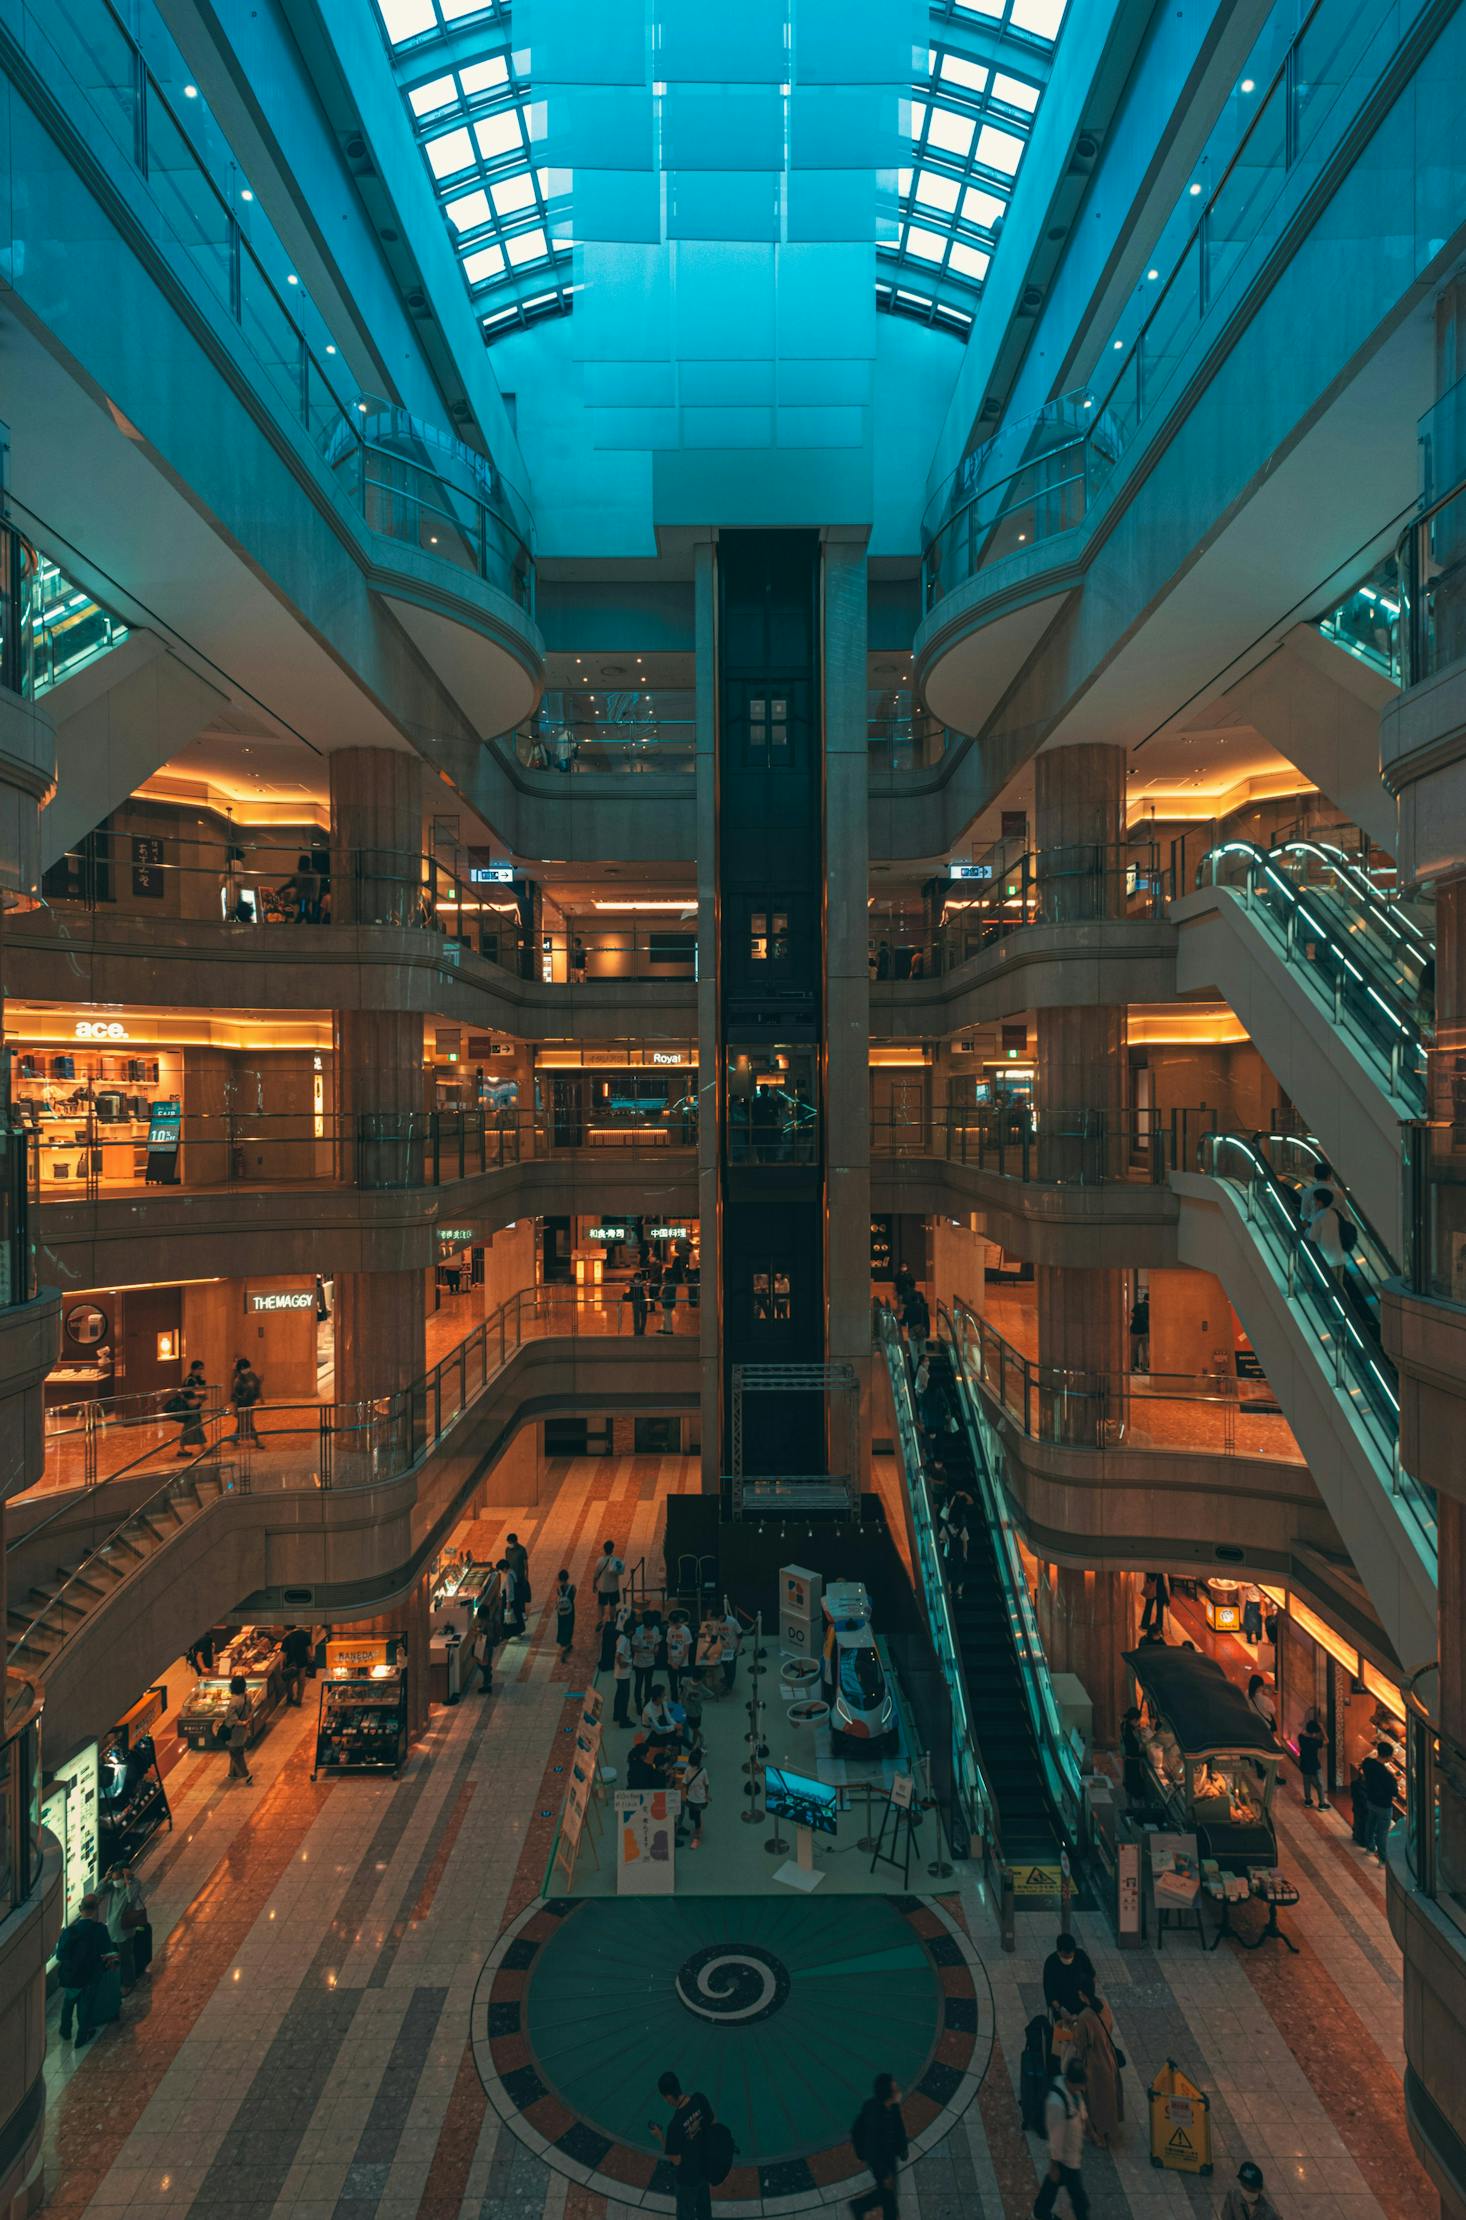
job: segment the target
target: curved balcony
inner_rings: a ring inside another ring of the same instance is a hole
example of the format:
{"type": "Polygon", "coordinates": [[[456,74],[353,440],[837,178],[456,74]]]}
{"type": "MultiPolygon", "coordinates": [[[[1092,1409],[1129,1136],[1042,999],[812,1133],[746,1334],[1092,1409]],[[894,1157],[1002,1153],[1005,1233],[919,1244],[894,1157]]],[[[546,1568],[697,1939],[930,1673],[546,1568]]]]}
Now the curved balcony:
{"type": "Polygon", "coordinates": [[[919,688],[934,714],[966,733],[978,733],[1066,598],[1082,583],[1091,553],[1123,500],[1141,450],[1190,393],[1185,369],[1248,303],[1249,290],[1285,235],[1282,202],[1292,209],[1376,86],[1401,32],[1390,0],[1368,0],[1346,20],[1318,4],[1304,8],[1287,50],[1271,55],[1240,134],[1235,103],[1228,103],[1192,173],[1218,179],[1208,194],[1193,182],[1159,245],[1138,329],[1129,314],[1098,355],[1093,383],[1059,396],[974,449],[928,503],[923,522],[924,620],[914,645],[919,688]]]}
{"type": "Polygon", "coordinates": [[[88,1451],[84,1427],[57,1446],[53,1485],[35,1491],[10,1505],[10,1664],[33,1674],[45,1691],[49,1745],[58,1756],[105,1728],[108,1688],[154,1680],[202,1622],[247,1607],[251,1616],[283,1614],[306,1603],[322,1618],[358,1616],[404,1596],[442,1542],[485,1470],[521,1426],[552,1412],[635,1409],[674,1413],[698,1408],[698,1311],[682,1307],[674,1334],[635,1338],[623,1330],[622,1306],[582,1301],[575,1290],[532,1289],[508,1299],[407,1390],[364,1404],[265,1404],[257,1411],[258,1444],[233,1441],[223,1414],[206,1419],[206,1446],[185,1463],[174,1459],[175,1430],[142,1413],[88,1451]],[[139,1451],[137,1429],[155,1437],[139,1451]]]}

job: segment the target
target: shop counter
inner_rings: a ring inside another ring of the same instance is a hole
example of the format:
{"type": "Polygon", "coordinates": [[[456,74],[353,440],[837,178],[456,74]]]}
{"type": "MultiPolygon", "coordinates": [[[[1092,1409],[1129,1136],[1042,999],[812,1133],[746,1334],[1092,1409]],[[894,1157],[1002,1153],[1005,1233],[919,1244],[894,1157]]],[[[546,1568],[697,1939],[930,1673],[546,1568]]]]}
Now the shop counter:
{"type": "Polygon", "coordinates": [[[378,1664],[361,1673],[335,1674],[322,1685],[313,1780],[319,1772],[387,1771],[396,1776],[407,1754],[407,1711],[406,1666],[378,1664]]]}
{"type": "Polygon", "coordinates": [[[1235,1873],[1275,1865],[1278,1850],[1269,1814],[1283,1756],[1276,1741],[1241,1692],[1213,1660],[1191,1649],[1146,1645],[1124,1657],[1157,1722],[1144,1746],[1160,1801],[1177,1829],[1195,1834],[1202,1856],[1235,1873]]]}
{"type": "MultiPolygon", "coordinates": [[[[198,1681],[181,1706],[177,1715],[177,1733],[192,1751],[222,1748],[217,1733],[231,1700],[230,1677],[209,1676],[198,1681]]],[[[281,1684],[277,1674],[244,1674],[249,1705],[246,1746],[252,1746],[262,1736],[281,1700],[281,1684]]]]}

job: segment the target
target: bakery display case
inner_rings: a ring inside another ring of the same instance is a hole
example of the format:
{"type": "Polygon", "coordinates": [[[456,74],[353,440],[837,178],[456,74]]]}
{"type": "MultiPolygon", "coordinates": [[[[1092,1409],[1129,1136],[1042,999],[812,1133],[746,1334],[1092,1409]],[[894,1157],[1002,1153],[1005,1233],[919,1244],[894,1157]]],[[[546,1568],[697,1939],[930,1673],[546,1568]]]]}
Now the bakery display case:
{"type": "Polygon", "coordinates": [[[1213,1660],[1194,1650],[1149,1645],[1125,1655],[1150,1716],[1141,1744],[1156,1784],[1157,1798],[1177,1830],[1195,1834],[1202,1856],[1231,1872],[1276,1865],[1276,1836],[1269,1816],[1283,1757],[1278,1744],[1244,1696],[1213,1660]]]}
{"type": "MultiPolygon", "coordinates": [[[[231,1699],[230,1676],[208,1676],[198,1681],[180,1706],[177,1716],[177,1733],[191,1750],[222,1749],[217,1733],[231,1699]]],[[[245,1673],[244,1677],[249,1705],[247,1748],[257,1742],[264,1732],[281,1699],[281,1685],[277,1674],[245,1673]]]]}
{"type": "Polygon", "coordinates": [[[407,1667],[383,1662],[359,1672],[333,1673],[321,1687],[315,1763],[311,1775],[352,1771],[398,1773],[407,1754],[407,1667]]]}

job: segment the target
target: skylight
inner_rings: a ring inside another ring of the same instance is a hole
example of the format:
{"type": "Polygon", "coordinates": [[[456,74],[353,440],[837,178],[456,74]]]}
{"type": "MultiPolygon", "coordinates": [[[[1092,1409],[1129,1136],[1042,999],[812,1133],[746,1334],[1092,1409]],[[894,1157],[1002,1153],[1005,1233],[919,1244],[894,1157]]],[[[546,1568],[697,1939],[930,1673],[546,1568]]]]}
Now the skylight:
{"type": "Polygon", "coordinates": [[[1047,81],[1066,0],[933,0],[926,78],[912,87],[912,167],[899,171],[897,235],[878,249],[877,295],[880,306],[964,334],[970,329],[1047,81]]]}
{"type": "Polygon", "coordinates": [[[570,305],[570,246],[556,243],[555,224],[568,206],[570,176],[534,163],[525,56],[512,50],[509,0],[376,0],[410,118],[463,278],[486,340],[570,305]]]}

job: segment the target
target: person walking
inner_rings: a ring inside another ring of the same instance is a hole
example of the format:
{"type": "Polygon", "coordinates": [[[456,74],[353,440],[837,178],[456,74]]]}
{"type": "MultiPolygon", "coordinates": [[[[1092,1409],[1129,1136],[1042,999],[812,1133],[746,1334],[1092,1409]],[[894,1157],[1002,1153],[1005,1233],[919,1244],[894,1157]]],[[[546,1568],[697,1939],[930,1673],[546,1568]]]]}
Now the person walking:
{"type": "Polygon", "coordinates": [[[692,1654],[693,1636],[686,1612],[679,1609],[670,1613],[665,1636],[666,1669],[673,1701],[680,1701],[683,1675],[687,1668],[692,1654]]]}
{"type": "Polygon", "coordinates": [[[1168,1576],[1158,1571],[1145,1575],[1144,1601],[1139,1629],[1143,1635],[1154,1626],[1164,1640],[1170,1593],[1168,1576]]]}
{"type": "Polygon", "coordinates": [[[246,1357],[240,1355],[236,1360],[230,1390],[230,1399],[235,1415],[235,1440],[257,1443],[254,1412],[262,1398],[262,1383],[246,1357]]]}
{"type": "Polygon", "coordinates": [[[629,1627],[623,1627],[616,1637],[613,1658],[612,1670],[615,1690],[613,1712],[613,1720],[616,1725],[627,1728],[630,1724],[629,1710],[632,1693],[633,1671],[633,1653],[632,1636],[629,1627]]]}
{"type": "Polygon", "coordinates": [[[621,1597],[621,1579],[625,1569],[624,1564],[617,1554],[614,1540],[609,1539],[604,1542],[602,1558],[598,1561],[593,1577],[593,1587],[597,1598],[602,1625],[613,1618],[621,1597]]]}
{"type": "Polygon", "coordinates": [[[1387,1863],[1387,1846],[1393,1820],[1397,1788],[1396,1778],[1388,1761],[1394,1754],[1393,1744],[1381,1739],[1372,1755],[1365,1758],[1360,1770],[1365,1805],[1364,1820],[1364,1847],[1374,1852],[1381,1867],[1387,1863]]]}
{"type": "Polygon", "coordinates": [[[576,1617],[576,1587],[569,1577],[568,1571],[562,1568],[558,1573],[554,1600],[555,1608],[556,1638],[563,1659],[568,1659],[574,1644],[576,1617]]]}
{"type": "Polygon", "coordinates": [[[57,1945],[56,1958],[58,1977],[63,1993],[59,2032],[61,2041],[70,2040],[75,2025],[75,2048],[81,2049],[96,2032],[98,1995],[103,1969],[118,1962],[107,1930],[100,1920],[100,1899],[90,1892],[82,1897],[78,1915],[62,1932],[57,1945]]]}
{"type": "Polygon", "coordinates": [[[246,1752],[249,1734],[250,1707],[247,1680],[237,1673],[230,1679],[230,1700],[224,1713],[222,1735],[229,1754],[228,1782],[241,1780],[252,1786],[252,1776],[248,1767],[246,1752]]]}
{"type": "Polygon", "coordinates": [[[516,1599],[519,1621],[519,1631],[523,1630],[525,1614],[532,1599],[532,1586],[530,1577],[528,1553],[515,1532],[510,1531],[506,1537],[504,1553],[515,1576],[517,1584],[516,1599]]]}
{"type": "Polygon", "coordinates": [[[676,2220],[711,2220],[711,2190],[706,2171],[706,2139],[715,2119],[710,2102],[701,2092],[683,2092],[678,2076],[670,2070],[659,2076],[658,2089],[663,2101],[671,2107],[673,2118],[665,2133],[653,2122],[652,2131],[674,2171],[673,2183],[676,2220]]]}
{"type": "Polygon", "coordinates": [[[1049,2152],[1049,2167],[1032,2208],[1034,2220],[1050,2220],[1061,2188],[1067,2191],[1074,2220],[1088,2220],[1090,2208],[1081,2170],[1087,2120],[1084,2067],[1072,2056],[1067,2062],[1062,2076],[1055,2078],[1046,2101],[1045,2123],[1049,2152]]]}
{"type": "Polygon", "coordinates": [[[1142,1289],[1138,1293],[1131,1310],[1129,1324],[1130,1348],[1130,1370],[1134,1374],[1148,1373],[1150,1369],[1150,1311],[1148,1290],[1142,1289]]]}
{"type": "Polygon", "coordinates": [[[1276,1715],[1271,1692],[1266,1676],[1259,1672],[1250,1676],[1247,1694],[1247,1702],[1271,1733],[1276,1732],[1276,1715]]]}
{"type": "Polygon", "coordinates": [[[633,1335],[639,1337],[645,1335],[648,1306],[646,1276],[639,1268],[633,1275],[623,1299],[630,1307],[633,1335]]]}
{"type": "Polygon", "coordinates": [[[701,1743],[695,1740],[689,1752],[682,1794],[689,1824],[688,1848],[693,1851],[700,1847],[710,1794],[710,1784],[701,1743]]]}
{"type": "Polygon", "coordinates": [[[1141,1734],[1141,1714],[1138,1707],[1130,1706],[1122,1718],[1122,1762],[1123,1784],[1128,1803],[1133,1806],[1143,1806],[1151,1800],[1151,1779],[1141,1734]]]}
{"type": "Polygon", "coordinates": [[[1321,1763],[1326,1737],[1316,1715],[1311,1713],[1298,1735],[1297,1744],[1298,1763],[1305,1806],[1315,1803],[1321,1811],[1331,1809],[1323,1790],[1321,1763]]]}
{"type": "Polygon", "coordinates": [[[659,1298],[661,1311],[660,1334],[669,1335],[675,1331],[675,1312],[677,1303],[678,1283],[668,1270],[661,1281],[659,1298]]]}
{"type": "Polygon", "coordinates": [[[212,1674],[215,1655],[215,1642],[212,1630],[206,1630],[188,1647],[186,1658],[197,1679],[212,1674]]]}
{"type": "Polygon", "coordinates": [[[1252,2161],[1245,2161],[1239,2166],[1236,2179],[1237,2185],[1226,2193],[1220,2212],[1219,2220],[1282,2220],[1278,2210],[1266,2193],[1264,2176],[1260,2167],[1252,2161]]]}
{"type": "Polygon", "coordinates": [[[492,1675],[496,1628],[494,1602],[487,1598],[476,1607],[473,1656],[480,1669],[480,1695],[492,1694],[492,1675]]]}
{"type": "Polygon", "coordinates": [[[722,1661],[724,1694],[730,1693],[735,1685],[743,1628],[735,1608],[725,1600],[725,1615],[720,1623],[723,1640],[722,1661]]]}
{"type": "Polygon", "coordinates": [[[303,1689],[306,1672],[312,1661],[313,1648],[309,1628],[296,1625],[287,1625],[281,1644],[286,1706],[301,1709],[303,1702],[303,1689]]]}
{"type": "Polygon", "coordinates": [[[1320,1158],[1311,1180],[1301,1190],[1299,1201],[1300,1222],[1304,1238],[1312,1245],[1332,1275],[1342,1271],[1348,1262],[1348,1252],[1356,1240],[1355,1229],[1342,1208],[1330,1164],[1320,1158]]]}
{"type": "Polygon", "coordinates": [[[639,1713],[650,1699],[658,1645],[658,1631],[653,1615],[648,1611],[643,1611],[631,1630],[631,1655],[635,1678],[634,1697],[636,1707],[639,1713]]]}
{"type": "Polygon", "coordinates": [[[850,2201],[849,2210],[856,2220],[864,2220],[864,2214],[879,2210],[883,2220],[898,2220],[898,2168],[908,2155],[908,2138],[900,2108],[902,2092],[892,2074],[884,2071],[875,2077],[871,2095],[865,2102],[852,2127],[850,2140],[857,2156],[874,2177],[872,2190],[850,2201]]]}

